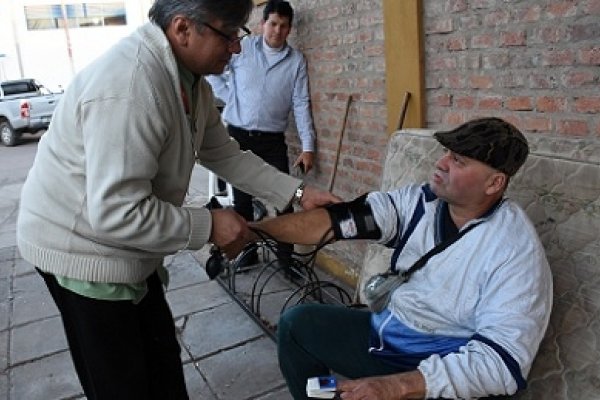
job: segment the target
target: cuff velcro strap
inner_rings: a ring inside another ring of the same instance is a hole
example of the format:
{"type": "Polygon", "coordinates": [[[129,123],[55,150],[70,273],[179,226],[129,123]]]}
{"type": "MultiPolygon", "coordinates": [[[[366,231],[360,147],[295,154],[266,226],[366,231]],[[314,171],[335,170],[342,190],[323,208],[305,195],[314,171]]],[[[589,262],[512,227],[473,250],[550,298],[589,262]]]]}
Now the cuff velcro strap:
{"type": "Polygon", "coordinates": [[[371,207],[367,201],[367,193],[350,202],[345,202],[328,205],[325,208],[328,213],[331,220],[334,236],[336,240],[345,239],[379,239],[381,236],[381,232],[374,219],[371,207]]]}

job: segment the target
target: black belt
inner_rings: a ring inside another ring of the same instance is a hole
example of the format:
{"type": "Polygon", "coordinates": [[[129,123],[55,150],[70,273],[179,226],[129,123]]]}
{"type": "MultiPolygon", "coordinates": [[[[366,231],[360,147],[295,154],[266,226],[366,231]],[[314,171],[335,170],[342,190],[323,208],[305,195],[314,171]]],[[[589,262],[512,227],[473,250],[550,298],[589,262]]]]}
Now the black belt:
{"type": "Polygon", "coordinates": [[[253,130],[248,130],[238,127],[232,125],[228,125],[228,129],[233,133],[241,134],[242,135],[246,135],[250,137],[270,136],[277,135],[283,135],[283,132],[273,132],[269,131],[253,130]]]}

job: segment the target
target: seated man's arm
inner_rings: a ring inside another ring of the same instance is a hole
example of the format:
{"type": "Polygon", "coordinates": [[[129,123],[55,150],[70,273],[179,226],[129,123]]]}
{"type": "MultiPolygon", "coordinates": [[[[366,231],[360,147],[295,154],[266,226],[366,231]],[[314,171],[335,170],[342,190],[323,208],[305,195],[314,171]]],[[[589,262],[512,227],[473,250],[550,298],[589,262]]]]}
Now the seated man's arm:
{"type": "Polygon", "coordinates": [[[422,375],[418,370],[408,372],[384,376],[379,376],[339,382],[338,389],[342,392],[340,398],[346,400],[382,400],[415,399],[421,399],[425,398],[426,392],[425,381],[422,375]]]}
{"type": "Polygon", "coordinates": [[[318,208],[311,211],[285,215],[258,223],[254,227],[265,232],[279,241],[290,243],[305,244],[317,244],[333,239],[379,239],[382,233],[375,220],[372,209],[365,194],[351,201],[331,204],[323,208],[318,208]]]}
{"type": "MultiPolygon", "coordinates": [[[[328,212],[323,208],[317,208],[309,211],[302,211],[291,214],[287,214],[250,224],[251,227],[264,232],[273,237],[277,240],[283,242],[309,245],[314,244],[318,244],[322,239],[327,240],[333,238],[332,225],[328,212]]],[[[254,239],[258,239],[257,235],[254,239]]]]}

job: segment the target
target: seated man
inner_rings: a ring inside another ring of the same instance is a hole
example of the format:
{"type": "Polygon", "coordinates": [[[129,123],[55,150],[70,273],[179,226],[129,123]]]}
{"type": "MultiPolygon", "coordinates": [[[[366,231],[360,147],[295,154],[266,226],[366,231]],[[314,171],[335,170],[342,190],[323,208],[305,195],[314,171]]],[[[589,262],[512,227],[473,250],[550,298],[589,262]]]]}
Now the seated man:
{"type": "Polygon", "coordinates": [[[387,193],[373,192],[354,201],[262,221],[253,226],[285,242],[315,244],[325,235],[339,239],[373,239],[396,249],[389,268],[401,278],[379,311],[368,311],[321,304],[306,304],[294,307],[283,314],[278,325],[278,349],[280,366],[294,399],[304,399],[307,378],[335,372],[351,379],[338,383],[342,399],[468,398],[512,394],[526,386],[526,379],[547,326],[552,304],[552,278],[542,245],[533,226],[523,210],[513,201],[503,196],[509,180],[523,164],[528,154],[528,144],[521,132],[505,121],[495,118],[483,118],[466,123],[451,131],[435,133],[435,137],[447,150],[437,162],[428,184],[406,186],[387,193]],[[418,259],[421,265],[411,268],[418,259]],[[434,252],[423,258],[434,247],[434,252]]]}

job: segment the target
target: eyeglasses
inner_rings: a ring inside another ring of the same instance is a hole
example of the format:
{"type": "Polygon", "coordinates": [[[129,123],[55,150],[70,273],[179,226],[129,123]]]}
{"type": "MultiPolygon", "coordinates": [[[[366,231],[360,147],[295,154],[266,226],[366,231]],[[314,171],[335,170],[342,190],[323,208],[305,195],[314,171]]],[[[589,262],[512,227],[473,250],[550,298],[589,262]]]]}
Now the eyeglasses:
{"type": "Polygon", "coordinates": [[[205,26],[223,38],[227,40],[229,46],[239,43],[242,39],[251,34],[251,31],[247,27],[243,26],[240,29],[240,31],[237,36],[233,37],[233,35],[226,33],[218,29],[207,23],[203,23],[204,27],[205,26]]]}

